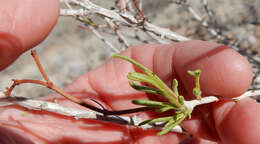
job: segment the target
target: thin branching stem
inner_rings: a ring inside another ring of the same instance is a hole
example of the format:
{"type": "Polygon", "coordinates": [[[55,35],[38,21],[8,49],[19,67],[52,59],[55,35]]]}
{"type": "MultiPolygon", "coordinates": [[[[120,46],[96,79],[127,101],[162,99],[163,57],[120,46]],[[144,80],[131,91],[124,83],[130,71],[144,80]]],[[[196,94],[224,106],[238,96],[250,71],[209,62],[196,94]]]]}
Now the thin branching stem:
{"type": "Polygon", "coordinates": [[[143,12],[140,8],[137,2],[137,0],[133,0],[134,5],[136,9],[141,16],[142,20],[145,20],[146,18],[143,12]]]}
{"type": "Polygon", "coordinates": [[[31,53],[37,66],[45,80],[46,80],[46,82],[38,80],[28,79],[17,80],[13,80],[13,84],[9,87],[5,93],[6,96],[10,96],[15,87],[21,84],[29,83],[41,85],[46,87],[50,89],[63,96],[69,100],[82,106],[90,109],[97,112],[101,113],[105,115],[119,115],[133,113],[144,111],[146,111],[154,109],[155,108],[146,107],[142,107],[130,109],[122,110],[111,110],[101,109],[99,108],[86,103],[80,99],[77,98],[73,96],[61,89],[57,87],[48,79],[47,75],[42,66],[39,59],[37,54],[35,50],[34,49],[31,53]]]}

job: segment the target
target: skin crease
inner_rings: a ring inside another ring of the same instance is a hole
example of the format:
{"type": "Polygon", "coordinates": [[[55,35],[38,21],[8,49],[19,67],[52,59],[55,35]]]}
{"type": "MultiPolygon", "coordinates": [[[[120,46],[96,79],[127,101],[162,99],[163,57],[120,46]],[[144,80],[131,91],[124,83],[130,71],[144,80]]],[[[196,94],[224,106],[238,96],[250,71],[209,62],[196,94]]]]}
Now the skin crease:
{"type": "MultiPolygon", "coordinates": [[[[194,139],[186,139],[184,143],[194,143],[249,144],[256,144],[260,135],[260,117],[256,114],[260,112],[260,105],[253,100],[245,99],[237,103],[233,102],[227,99],[239,95],[246,91],[250,85],[252,78],[252,71],[248,62],[246,59],[231,49],[221,45],[209,42],[195,41],[190,41],[168,45],[142,45],[130,48],[121,53],[130,56],[151,69],[163,79],[166,83],[170,85],[172,79],[176,77],[180,83],[180,89],[185,98],[192,98],[190,93],[194,79],[186,74],[186,70],[198,68],[202,69],[201,85],[204,95],[217,95],[223,98],[221,101],[216,103],[201,106],[195,109],[191,120],[187,120],[181,124],[186,130],[194,136],[194,139]]],[[[77,120],[47,112],[41,111],[30,111],[23,115],[26,109],[16,106],[8,106],[10,107],[0,108],[0,143],[22,143],[26,144],[35,143],[89,143],[93,144],[140,143],[140,144],[178,143],[187,136],[172,133],[158,137],[155,130],[143,130],[136,128],[105,123],[92,120],[77,120]]],[[[0,7],[0,33],[0,41],[1,55],[6,56],[4,59],[2,56],[0,62],[1,70],[17,58],[20,54],[41,42],[47,35],[56,22],[58,16],[59,6],[59,2],[54,0],[25,0],[21,2],[17,0],[0,1],[4,7],[0,7]],[[23,28],[30,24],[29,31],[23,28]],[[29,16],[34,20],[27,21],[29,16]],[[14,44],[13,40],[18,42],[18,44],[14,44]],[[29,14],[28,18],[24,13],[29,14]],[[36,14],[40,17],[32,16],[36,14]]],[[[138,92],[129,87],[126,76],[127,72],[138,70],[130,64],[124,61],[117,59],[111,59],[104,65],[81,76],[70,85],[68,86],[66,90],[90,103],[89,98],[97,100],[109,109],[123,109],[137,107],[129,102],[133,99],[143,99],[152,97],[145,94],[138,92]]],[[[50,100],[54,97],[58,97],[60,104],[71,107],[83,108],[73,103],[66,100],[60,96],[52,95],[41,99],[50,100]]],[[[149,113],[139,113],[138,116],[146,118],[157,116],[151,112],[149,113]]]]}

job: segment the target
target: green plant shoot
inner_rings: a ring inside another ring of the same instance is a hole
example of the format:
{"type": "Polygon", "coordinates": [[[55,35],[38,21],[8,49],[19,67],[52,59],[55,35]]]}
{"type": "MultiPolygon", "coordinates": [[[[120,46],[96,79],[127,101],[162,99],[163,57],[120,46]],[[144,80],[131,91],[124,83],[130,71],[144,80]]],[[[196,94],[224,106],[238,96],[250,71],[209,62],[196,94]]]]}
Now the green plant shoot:
{"type": "Polygon", "coordinates": [[[189,74],[195,77],[195,88],[193,88],[193,91],[192,91],[196,98],[200,100],[201,99],[201,95],[202,93],[200,87],[199,78],[200,80],[201,70],[196,70],[194,71],[188,70],[188,74],[189,74]]]}
{"type": "MultiPolygon", "coordinates": [[[[113,55],[112,57],[120,58],[129,62],[133,64],[137,67],[141,69],[144,73],[133,72],[129,72],[127,76],[131,80],[129,83],[131,87],[139,91],[150,93],[163,96],[163,97],[167,98],[167,102],[154,101],[150,100],[133,100],[132,103],[139,105],[155,108],[155,111],[159,113],[165,112],[170,110],[174,111],[172,116],[162,117],[152,119],[143,121],[138,125],[150,124],[154,124],[158,122],[163,122],[164,124],[163,130],[157,133],[159,136],[167,133],[173,128],[178,125],[187,117],[191,117],[192,110],[188,109],[184,104],[185,100],[183,96],[179,95],[178,88],[178,82],[175,78],[173,81],[172,90],[157,76],[150,70],[141,64],[132,59],[125,56],[119,55],[113,55]],[[143,82],[152,86],[146,86],[137,84],[132,81],[143,82]]],[[[189,74],[195,77],[195,88],[193,89],[193,93],[197,99],[201,99],[201,92],[200,88],[199,79],[201,72],[199,69],[194,71],[188,71],[189,74]]]]}

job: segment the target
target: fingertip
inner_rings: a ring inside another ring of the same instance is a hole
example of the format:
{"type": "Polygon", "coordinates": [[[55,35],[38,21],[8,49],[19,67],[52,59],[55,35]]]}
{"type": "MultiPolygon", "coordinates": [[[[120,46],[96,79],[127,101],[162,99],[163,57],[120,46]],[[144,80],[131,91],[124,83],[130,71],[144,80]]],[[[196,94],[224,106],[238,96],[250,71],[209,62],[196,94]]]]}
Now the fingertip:
{"type": "Polygon", "coordinates": [[[6,1],[0,1],[0,5],[4,6],[0,8],[0,21],[1,19],[0,28],[0,32],[8,33],[17,37],[21,41],[22,47],[24,51],[35,46],[44,40],[56,23],[59,16],[60,5],[58,0],[44,0],[46,1],[38,0],[25,0],[21,1],[17,0],[10,0],[6,1]]]}
{"type": "Polygon", "coordinates": [[[175,55],[174,68],[177,74],[181,80],[184,84],[185,88],[188,92],[191,91],[194,85],[193,77],[187,74],[187,70],[201,69],[202,71],[200,82],[202,89],[203,95],[213,95],[227,97],[229,98],[238,96],[245,92],[250,86],[252,79],[252,70],[250,65],[246,58],[242,56],[238,53],[229,47],[211,42],[197,41],[190,41],[174,45],[177,47],[175,55]]]}
{"type": "MultiPolygon", "coordinates": [[[[39,0],[35,1],[35,0],[32,2],[35,3],[31,6],[29,5],[25,6],[25,9],[33,9],[30,11],[28,11],[28,15],[31,15],[31,24],[29,23],[31,27],[29,32],[22,30],[21,31],[21,35],[19,36],[23,37],[25,36],[24,46],[27,50],[37,45],[43,41],[49,34],[56,24],[58,20],[60,13],[60,4],[59,0],[45,0],[43,1],[39,0]]],[[[27,23],[24,24],[28,24],[28,21],[27,23]]],[[[22,23],[21,26],[23,26],[22,23]]]]}
{"type": "Polygon", "coordinates": [[[214,104],[214,116],[216,128],[219,135],[219,136],[223,142],[223,143],[234,144],[251,144],[255,143],[259,140],[260,132],[260,116],[256,114],[260,113],[260,106],[258,103],[251,99],[244,99],[236,103],[232,101],[228,102],[221,102],[214,104]]]}
{"type": "Polygon", "coordinates": [[[35,46],[45,39],[56,23],[59,16],[59,10],[60,6],[58,0],[25,0],[21,1],[17,0],[9,0],[7,1],[0,1],[0,5],[3,7],[0,7],[0,53],[1,51],[0,58],[0,70],[4,69],[18,58],[22,53],[31,48],[35,46]]]}
{"type": "Polygon", "coordinates": [[[21,44],[20,40],[16,37],[12,35],[5,33],[1,33],[0,31],[0,71],[7,67],[9,65],[14,62],[14,60],[20,56],[22,52],[21,45],[21,44]]]}

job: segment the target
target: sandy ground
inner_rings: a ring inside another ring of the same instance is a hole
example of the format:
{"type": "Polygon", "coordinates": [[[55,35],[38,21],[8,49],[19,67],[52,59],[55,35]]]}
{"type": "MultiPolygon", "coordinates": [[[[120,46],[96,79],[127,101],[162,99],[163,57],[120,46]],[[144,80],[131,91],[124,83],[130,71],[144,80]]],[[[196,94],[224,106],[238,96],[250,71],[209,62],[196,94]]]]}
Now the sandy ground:
{"type": "MultiPolygon", "coordinates": [[[[58,86],[63,88],[68,84],[72,82],[76,77],[97,67],[110,57],[111,52],[107,45],[104,43],[89,31],[84,31],[78,27],[79,23],[75,19],[66,17],[60,17],[57,25],[46,40],[36,47],[41,61],[51,80],[58,86]]],[[[258,59],[259,59],[260,43],[260,25],[255,25],[250,23],[256,22],[260,22],[260,0],[235,0],[216,0],[214,1],[210,1],[210,6],[215,13],[218,24],[223,29],[223,33],[228,34],[233,34],[242,41],[242,48],[248,48],[248,52],[255,52],[258,59]]],[[[166,0],[158,1],[146,0],[144,4],[144,12],[151,22],[160,26],[170,28],[175,31],[190,38],[207,40],[212,38],[204,34],[208,32],[203,28],[201,28],[199,23],[193,20],[193,19],[184,9],[172,4],[168,4],[166,0]]],[[[26,78],[41,79],[40,74],[29,53],[29,51],[21,56],[14,64],[3,71],[0,72],[1,81],[0,82],[0,91],[11,84],[11,79],[19,79],[26,78]]],[[[48,89],[33,85],[27,84],[16,89],[15,94],[18,95],[33,97],[46,95],[50,93],[48,89]]],[[[197,12],[203,16],[206,15],[202,7],[200,1],[190,1],[190,3],[197,12]]],[[[108,4],[104,4],[104,1],[99,0],[95,3],[101,3],[106,7],[113,5],[113,1],[108,4]]],[[[131,45],[141,44],[142,42],[131,41],[131,45]]],[[[116,44],[116,39],[112,37],[109,40],[116,44]]]]}

